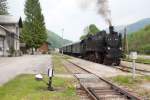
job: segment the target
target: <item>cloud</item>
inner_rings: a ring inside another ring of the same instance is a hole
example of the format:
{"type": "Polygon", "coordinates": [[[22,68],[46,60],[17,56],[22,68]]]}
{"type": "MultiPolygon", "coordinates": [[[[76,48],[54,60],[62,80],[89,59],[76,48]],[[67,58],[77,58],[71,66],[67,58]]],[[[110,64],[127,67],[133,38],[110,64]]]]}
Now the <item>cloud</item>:
{"type": "MultiPolygon", "coordinates": [[[[83,34],[83,30],[87,25],[92,24],[96,24],[100,29],[104,29],[108,26],[107,25],[102,17],[103,16],[98,15],[96,9],[94,2],[92,2],[96,0],[40,0],[41,5],[42,7],[42,11],[45,17],[45,19],[46,27],[50,30],[54,31],[55,32],[61,36],[62,28],[64,28],[64,38],[69,39],[74,41],[78,41],[80,36],[83,34]],[[89,3],[87,7],[87,2],[89,3]]],[[[150,8],[149,3],[150,5],[150,0],[109,0],[110,10],[111,8],[112,13],[113,25],[115,25],[126,24],[134,22],[138,20],[146,17],[150,17],[150,13],[148,13],[150,8]]],[[[9,10],[12,15],[17,16],[24,16],[24,1],[26,0],[8,0],[9,6],[9,10]]]]}
{"type": "MultiPolygon", "coordinates": [[[[54,4],[53,0],[48,1],[44,0],[42,3],[43,12],[45,16],[45,19],[47,28],[51,30],[56,32],[57,33],[61,36],[61,30],[64,29],[64,38],[70,39],[74,41],[75,41],[79,40],[79,38],[83,33],[84,35],[83,30],[87,25],[92,24],[96,22],[97,22],[97,26],[100,21],[101,22],[103,22],[93,9],[87,11],[81,10],[79,3],[74,0],[66,0],[68,2],[64,2],[65,0],[56,0],[54,4]],[[52,4],[53,2],[53,7],[48,7],[52,4]],[[57,5],[58,1],[60,3],[57,5]],[[95,16],[95,18],[92,17],[95,16]],[[72,36],[75,35],[74,37],[72,36]]],[[[103,25],[102,23],[98,25],[104,26],[103,25]]]]}

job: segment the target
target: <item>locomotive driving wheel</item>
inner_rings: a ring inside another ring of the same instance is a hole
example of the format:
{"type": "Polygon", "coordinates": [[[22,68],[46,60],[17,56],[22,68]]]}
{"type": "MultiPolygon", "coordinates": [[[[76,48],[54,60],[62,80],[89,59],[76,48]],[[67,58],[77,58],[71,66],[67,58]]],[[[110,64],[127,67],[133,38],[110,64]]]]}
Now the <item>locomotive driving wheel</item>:
{"type": "Polygon", "coordinates": [[[99,54],[98,63],[103,64],[104,62],[104,55],[103,54],[99,54]]]}
{"type": "Polygon", "coordinates": [[[94,53],[90,54],[90,61],[95,62],[96,62],[96,58],[94,54],[92,54],[94,53]]]}
{"type": "Polygon", "coordinates": [[[113,63],[112,59],[106,58],[104,60],[104,64],[107,65],[112,65],[112,61],[113,63]]]}
{"type": "Polygon", "coordinates": [[[121,60],[120,59],[116,59],[115,64],[116,62],[116,66],[119,66],[121,62],[121,60]]]}

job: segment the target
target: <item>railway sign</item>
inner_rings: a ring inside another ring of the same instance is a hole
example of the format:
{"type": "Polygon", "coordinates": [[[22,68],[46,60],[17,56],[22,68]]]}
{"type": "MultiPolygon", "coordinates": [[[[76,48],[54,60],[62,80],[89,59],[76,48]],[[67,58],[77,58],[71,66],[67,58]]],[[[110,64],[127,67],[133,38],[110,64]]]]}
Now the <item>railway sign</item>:
{"type": "Polygon", "coordinates": [[[48,77],[53,77],[53,69],[52,68],[48,68],[48,77]]]}
{"type": "Polygon", "coordinates": [[[48,68],[48,75],[49,79],[47,83],[43,78],[45,78],[41,75],[43,74],[37,74],[35,75],[35,79],[38,81],[42,81],[48,85],[48,90],[53,91],[52,82],[53,73],[53,69],[52,68],[48,68]]]}
{"type": "Polygon", "coordinates": [[[130,53],[130,57],[132,60],[136,60],[137,58],[137,52],[132,52],[130,53]]]}

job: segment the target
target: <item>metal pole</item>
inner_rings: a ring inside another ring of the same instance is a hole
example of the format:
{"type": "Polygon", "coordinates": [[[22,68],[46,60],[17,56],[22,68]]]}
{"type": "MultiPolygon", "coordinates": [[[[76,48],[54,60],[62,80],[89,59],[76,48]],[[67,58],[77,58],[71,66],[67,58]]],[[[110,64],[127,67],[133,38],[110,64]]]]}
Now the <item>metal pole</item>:
{"type": "Polygon", "coordinates": [[[52,77],[49,77],[48,89],[49,91],[53,91],[52,84],[52,77]]]}
{"type": "Polygon", "coordinates": [[[135,69],[135,60],[133,60],[132,65],[133,69],[132,74],[133,72],[133,79],[135,79],[135,72],[136,74],[135,69]]]}
{"type": "Polygon", "coordinates": [[[48,68],[48,78],[49,76],[48,89],[49,91],[53,91],[52,82],[53,73],[53,69],[48,68]]]}

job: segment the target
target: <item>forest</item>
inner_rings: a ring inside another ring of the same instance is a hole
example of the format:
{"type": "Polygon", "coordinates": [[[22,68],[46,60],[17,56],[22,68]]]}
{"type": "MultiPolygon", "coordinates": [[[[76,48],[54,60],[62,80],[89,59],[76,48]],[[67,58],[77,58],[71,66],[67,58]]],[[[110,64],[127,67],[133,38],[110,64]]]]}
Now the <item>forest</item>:
{"type": "Polygon", "coordinates": [[[150,25],[146,26],[146,27],[142,29],[137,32],[135,32],[133,33],[128,35],[129,48],[130,52],[131,50],[134,51],[132,50],[137,51],[140,53],[145,54],[150,54],[150,36],[149,38],[150,34],[150,25]]]}

